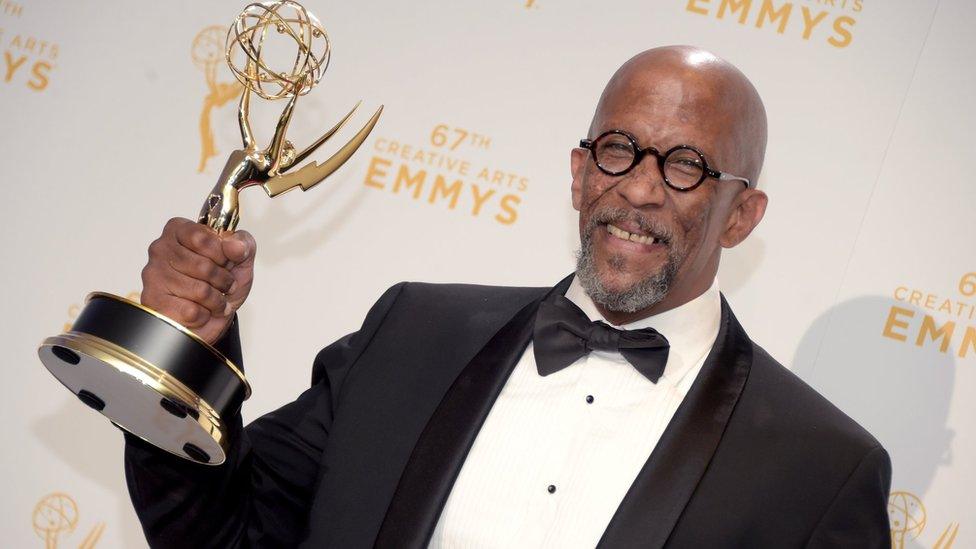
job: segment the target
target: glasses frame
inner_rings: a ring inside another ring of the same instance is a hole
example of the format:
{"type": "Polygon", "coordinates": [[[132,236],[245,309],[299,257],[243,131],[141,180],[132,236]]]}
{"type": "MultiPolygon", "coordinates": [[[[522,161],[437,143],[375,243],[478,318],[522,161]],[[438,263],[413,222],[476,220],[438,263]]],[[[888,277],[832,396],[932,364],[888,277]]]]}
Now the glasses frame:
{"type": "Polygon", "coordinates": [[[589,150],[596,165],[601,172],[611,176],[622,176],[629,172],[635,167],[649,154],[655,157],[662,178],[667,186],[678,191],[687,192],[694,190],[702,184],[706,178],[711,177],[721,181],[739,181],[745,184],[746,188],[751,188],[752,184],[749,179],[715,170],[709,167],[704,154],[700,150],[693,146],[685,144],[679,144],[662,153],[654,147],[641,148],[634,136],[623,130],[611,129],[592,139],[581,139],[579,144],[580,148],[589,150]],[[699,157],[703,169],[700,178],[695,184],[685,187],[676,186],[668,178],[665,171],[665,162],[668,156],[681,149],[693,151],[699,157]],[[632,162],[627,168],[617,171],[608,170],[600,164],[594,145],[600,140],[607,136],[613,134],[620,135],[627,139],[631,145],[634,153],[632,162]]]}

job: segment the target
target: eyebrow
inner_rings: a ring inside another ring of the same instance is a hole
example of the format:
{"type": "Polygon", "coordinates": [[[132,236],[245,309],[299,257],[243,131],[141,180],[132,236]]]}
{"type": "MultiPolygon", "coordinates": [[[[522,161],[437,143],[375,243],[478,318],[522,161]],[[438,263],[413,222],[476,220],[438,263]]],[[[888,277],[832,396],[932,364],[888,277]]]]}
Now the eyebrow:
{"type": "Polygon", "coordinates": [[[635,137],[638,141],[638,145],[645,149],[648,145],[663,153],[674,147],[684,145],[690,146],[696,148],[705,156],[711,158],[712,156],[705,147],[700,146],[695,140],[680,138],[670,140],[670,146],[659,147],[653,140],[649,145],[635,131],[624,126],[609,126],[598,131],[591,139],[607,131],[614,130],[622,130],[635,137]]]}

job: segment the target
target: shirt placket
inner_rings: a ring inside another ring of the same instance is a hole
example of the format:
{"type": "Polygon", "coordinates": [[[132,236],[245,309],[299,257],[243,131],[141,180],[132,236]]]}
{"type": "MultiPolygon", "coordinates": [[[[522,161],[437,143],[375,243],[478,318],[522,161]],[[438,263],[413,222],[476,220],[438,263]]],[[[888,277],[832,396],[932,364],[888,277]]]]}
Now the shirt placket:
{"type": "Polygon", "coordinates": [[[589,453],[584,451],[587,444],[600,443],[594,435],[594,429],[599,423],[599,396],[607,392],[603,377],[598,370],[602,358],[592,352],[572,366],[576,371],[575,383],[560,396],[567,421],[561,422],[562,432],[558,463],[554,462],[552,470],[555,480],[551,483],[555,488],[549,499],[547,528],[544,537],[538,546],[553,547],[579,547],[579,537],[573,527],[565,528],[564,514],[579,515],[582,507],[586,507],[585,495],[578,492],[578,476],[591,473],[586,466],[585,458],[589,453]]]}
{"type": "Polygon", "coordinates": [[[547,538],[559,515],[561,500],[568,496],[565,489],[565,480],[572,471],[573,449],[580,430],[585,428],[585,411],[577,403],[580,381],[585,371],[586,359],[582,358],[563,372],[572,376],[574,380],[561,386],[552,396],[554,404],[543,439],[539,441],[540,446],[538,454],[542,464],[537,468],[539,472],[531,488],[532,494],[527,515],[516,541],[519,546],[532,547],[548,546],[547,538]]]}

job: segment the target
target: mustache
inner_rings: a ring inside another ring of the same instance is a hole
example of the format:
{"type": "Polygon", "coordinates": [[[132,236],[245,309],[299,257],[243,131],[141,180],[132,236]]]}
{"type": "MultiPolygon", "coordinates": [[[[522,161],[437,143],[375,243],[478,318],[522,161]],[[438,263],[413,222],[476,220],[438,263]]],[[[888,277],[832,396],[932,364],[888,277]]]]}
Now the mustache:
{"type": "Polygon", "coordinates": [[[650,234],[665,244],[669,244],[672,240],[673,232],[668,226],[658,220],[647,217],[638,211],[612,207],[606,207],[593,211],[583,233],[589,238],[592,236],[592,232],[601,225],[612,224],[622,221],[630,221],[636,224],[642,232],[650,234]]]}

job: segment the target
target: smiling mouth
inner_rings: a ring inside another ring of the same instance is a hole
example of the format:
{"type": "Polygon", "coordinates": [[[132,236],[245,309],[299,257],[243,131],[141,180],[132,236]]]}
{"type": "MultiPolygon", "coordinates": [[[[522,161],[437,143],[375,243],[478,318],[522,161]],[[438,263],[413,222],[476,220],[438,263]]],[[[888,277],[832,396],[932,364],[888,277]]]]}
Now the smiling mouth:
{"type": "Polygon", "coordinates": [[[619,239],[645,245],[656,244],[662,244],[663,240],[653,235],[643,235],[636,233],[631,233],[616,226],[608,223],[606,226],[607,232],[612,236],[619,239]]]}

